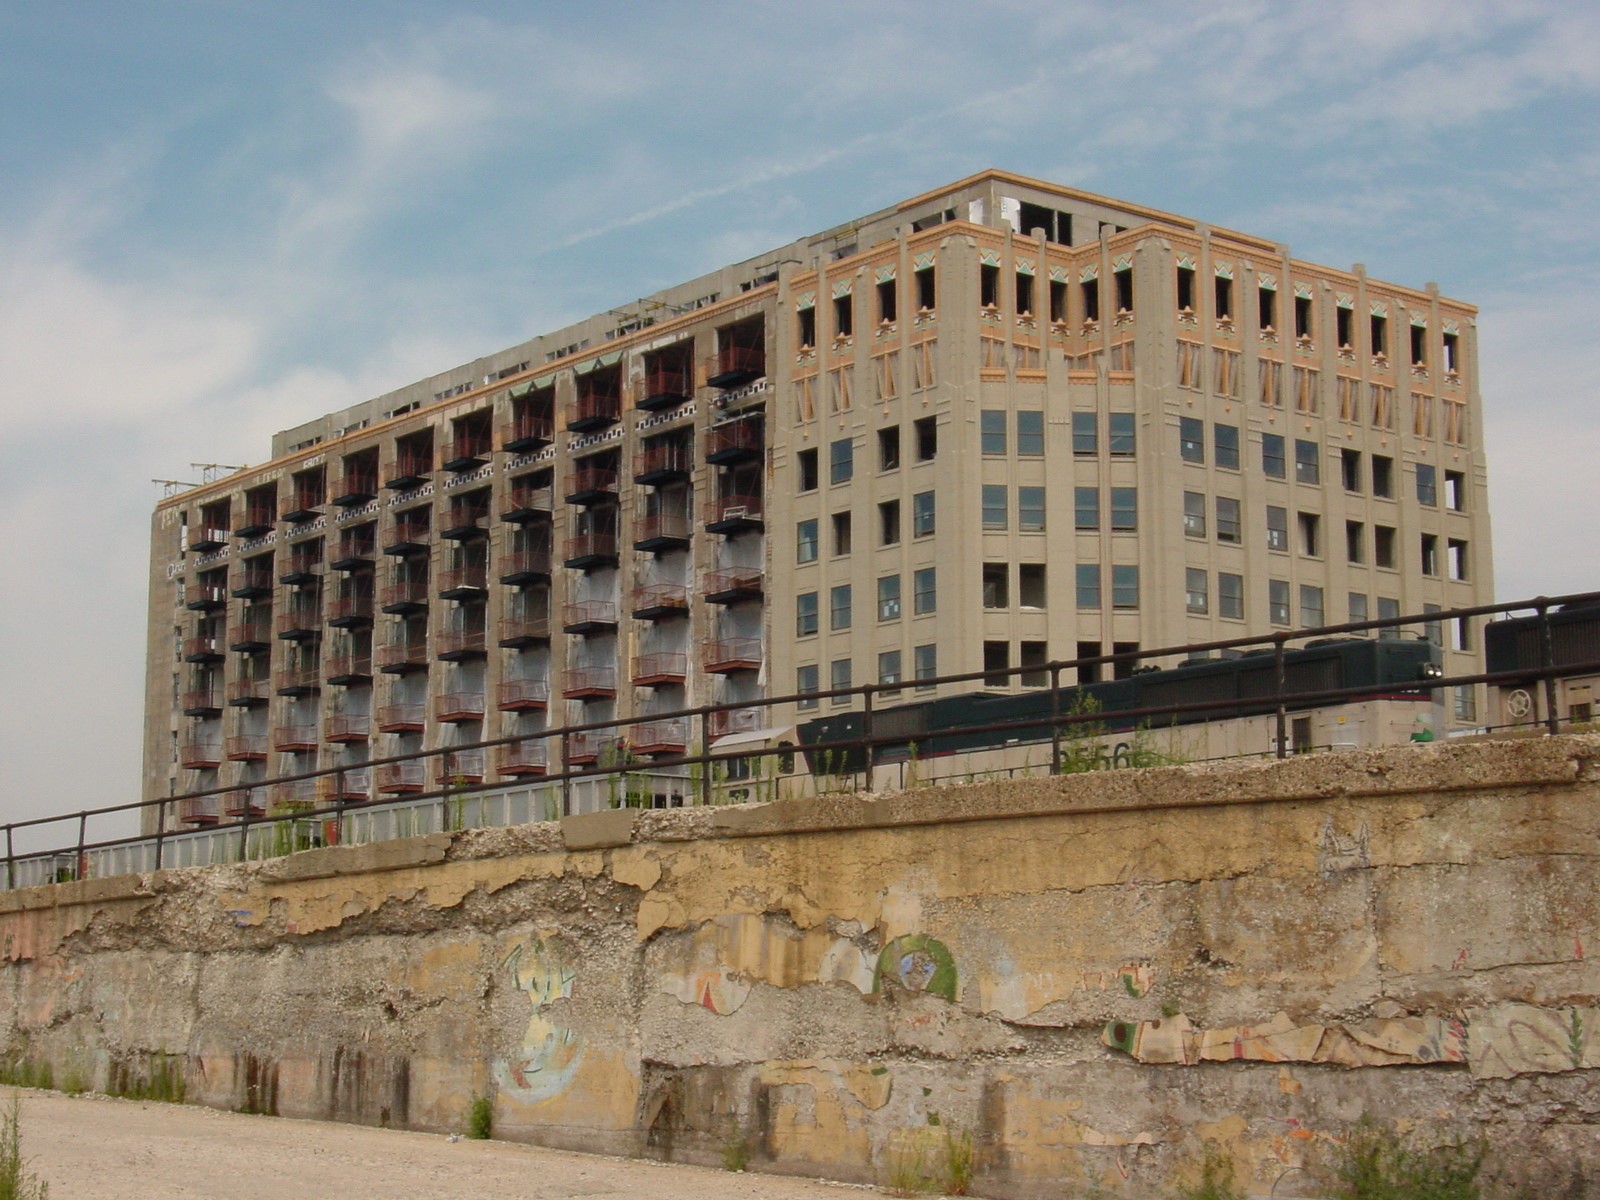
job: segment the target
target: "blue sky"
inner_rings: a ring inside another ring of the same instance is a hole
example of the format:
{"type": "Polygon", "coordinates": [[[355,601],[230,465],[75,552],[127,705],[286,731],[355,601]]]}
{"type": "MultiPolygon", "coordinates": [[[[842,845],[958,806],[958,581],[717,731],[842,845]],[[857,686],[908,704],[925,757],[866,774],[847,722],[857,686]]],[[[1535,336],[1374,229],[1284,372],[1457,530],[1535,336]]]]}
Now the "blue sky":
{"type": "Polygon", "coordinates": [[[1600,506],[1600,248],[1600,6],[1475,0],[1292,4],[909,3],[567,4],[137,0],[24,4],[0,3],[0,524],[10,577],[0,597],[8,669],[0,686],[0,747],[11,815],[43,813],[137,796],[151,477],[197,478],[190,462],[260,462],[272,432],[990,165],[1055,180],[1286,242],[1297,256],[1413,285],[1436,280],[1446,294],[1479,304],[1499,595],[1506,598],[1600,587],[1591,523],[1600,506]]]}

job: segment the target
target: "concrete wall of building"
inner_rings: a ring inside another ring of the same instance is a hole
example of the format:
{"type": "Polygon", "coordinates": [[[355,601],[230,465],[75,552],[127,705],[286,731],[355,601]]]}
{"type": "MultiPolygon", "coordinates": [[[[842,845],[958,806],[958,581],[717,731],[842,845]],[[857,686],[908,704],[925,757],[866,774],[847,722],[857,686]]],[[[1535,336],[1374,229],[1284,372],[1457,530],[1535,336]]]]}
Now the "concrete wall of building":
{"type": "Polygon", "coordinates": [[[1303,1171],[1365,1113],[1429,1139],[1487,1136],[1503,1169],[1545,1195],[1590,1195],[1600,1184],[1600,970],[1589,956],[1600,937],[1600,739],[1591,735],[959,786],[738,808],[606,812],[555,823],[313,851],[264,863],[76,883],[0,895],[6,1054],[73,1086],[173,1092],[212,1106],[428,1129],[459,1128],[474,1097],[493,1098],[496,1136],[589,1150],[717,1162],[724,1146],[744,1144],[758,1169],[881,1181],[894,1158],[925,1146],[937,1160],[946,1130],[973,1134],[981,1195],[1060,1196],[1064,1185],[1144,1196],[1210,1145],[1224,1150],[1261,1194],[1315,1195],[1303,1171]]]}

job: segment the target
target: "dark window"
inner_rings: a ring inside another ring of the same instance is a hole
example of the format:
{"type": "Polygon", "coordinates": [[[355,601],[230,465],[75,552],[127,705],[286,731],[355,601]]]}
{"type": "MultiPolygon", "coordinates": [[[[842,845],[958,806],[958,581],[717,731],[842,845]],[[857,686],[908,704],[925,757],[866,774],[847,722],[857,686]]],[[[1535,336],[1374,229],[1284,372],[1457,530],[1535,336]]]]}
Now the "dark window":
{"type": "Polygon", "coordinates": [[[897,425],[878,430],[878,441],[880,464],[880,470],[886,471],[897,469],[900,465],[900,429],[897,425]]]}
{"type": "Polygon", "coordinates": [[[1025,457],[1043,456],[1045,448],[1044,441],[1044,415],[1042,411],[1032,410],[1024,410],[1016,413],[1016,452],[1018,456],[1025,457]]]}
{"type": "Polygon", "coordinates": [[[1321,557],[1320,526],[1320,515],[1302,512],[1297,515],[1300,538],[1300,553],[1309,557],[1321,557]]]}
{"type": "Polygon", "coordinates": [[[1372,493],[1375,497],[1392,499],[1394,495],[1393,478],[1393,458],[1374,454],[1371,460],[1372,484],[1372,493]]]}
{"type": "Polygon", "coordinates": [[[1260,327],[1263,331],[1276,329],[1276,301],[1277,295],[1275,289],[1260,286],[1258,290],[1258,318],[1260,327]]]}
{"type": "Polygon", "coordinates": [[[1243,620],[1244,615],[1244,583],[1242,575],[1218,572],[1217,583],[1218,613],[1223,618],[1243,620]]]}
{"type": "Polygon", "coordinates": [[[1099,504],[1099,491],[1097,487],[1089,486],[1079,486],[1074,488],[1075,506],[1075,528],[1081,531],[1098,531],[1100,525],[1099,504]]]}
{"type": "Polygon", "coordinates": [[[796,634],[802,637],[818,633],[818,621],[817,592],[811,591],[797,594],[797,617],[796,634]]]}
{"type": "Polygon", "coordinates": [[[1043,687],[1049,684],[1049,672],[1043,669],[1048,662],[1047,643],[1036,641],[1022,641],[1019,645],[1019,667],[1035,669],[1022,671],[1020,681],[1023,687],[1043,687]]]}
{"type": "Polygon", "coordinates": [[[1230,319],[1233,314],[1232,306],[1233,288],[1231,279],[1218,275],[1215,279],[1214,295],[1215,299],[1215,315],[1218,320],[1230,319]]]}
{"type": "Polygon", "coordinates": [[[852,533],[852,515],[849,511],[833,514],[832,519],[833,543],[833,555],[838,556],[844,556],[851,553],[852,533]]]}
{"type": "Polygon", "coordinates": [[[818,451],[814,448],[799,451],[797,455],[798,473],[798,491],[805,492],[816,490],[818,486],[818,451]]]}
{"type": "Polygon", "coordinates": [[[1262,434],[1262,472],[1268,477],[1282,479],[1286,477],[1285,440],[1281,435],[1266,433],[1262,434]]]}
{"type": "Polygon", "coordinates": [[[1099,282],[1097,277],[1082,281],[1081,288],[1085,322],[1094,322],[1099,320],[1100,314],[1100,301],[1099,282]]]}
{"type": "Polygon", "coordinates": [[[1341,472],[1343,487],[1347,492],[1358,493],[1362,492],[1362,473],[1361,466],[1362,452],[1346,448],[1341,450],[1341,472]]]}
{"type": "Polygon", "coordinates": [[[1313,319],[1312,298],[1297,295],[1294,302],[1295,320],[1295,337],[1299,339],[1312,337],[1313,319]]]}
{"type": "Polygon", "coordinates": [[[1079,412],[1072,413],[1072,430],[1073,454],[1079,456],[1093,456],[1098,454],[1098,422],[1096,412],[1079,412]]]}
{"type": "Polygon", "coordinates": [[[1347,561],[1352,564],[1362,564],[1365,560],[1365,527],[1362,522],[1346,521],[1347,561]]]}
{"type": "Polygon", "coordinates": [[[1414,324],[1410,328],[1410,341],[1411,361],[1414,366],[1425,366],[1427,361],[1426,349],[1427,339],[1427,328],[1414,324]]]}
{"type": "Polygon", "coordinates": [[[1109,452],[1114,457],[1134,456],[1136,449],[1136,438],[1134,414],[1130,412],[1112,412],[1108,414],[1109,430],[1109,452]]]}
{"type": "Polygon", "coordinates": [[[853,439],[845,438],[830,443],[830,485],[846,482],[853,478],[853,439]]]}
{"type": "Polygon", "coordinates": [[[880,521],[880,546],[888,546],[898,544],[900,540],[900,502],[896,500],[881,502],[878,506],[880,521]]]}
{"type": "Polygon", "coordinates": [[[812,306],[798,310],[797,315],[797,337],[800,348],[805,349],[814,346],[816,341],[815,316],[815,310],[812,306]]]}
{"type": "Polygon", "coordinates": [[[931,265],[917,270],[915,274],[919,310],[930,311],[935,309],[937,297],[936,288],[936,274],[935,267],[931,265]]]}
{"type": "Polygon", "coordinates": [[[1239,449],[1239,430],[1236,426],[1217,423],[1213,428],[1213,436],[1216,465],[1221,468],[1237,470],[1240,464],[1239,449]]]}
{"type": "Polygon", "coordinates": [[[1218,496],[1216,500],[1216,532],[1217,540],[1222,543],[1239,544],[1242,539],[1240,507],[1240,501],[1235,498],[1218,496]]]}
{"type": "Polygon", "coordinates": [[[1374,562],[1377,567],[1392,569],[1396,566],[1395,547],[1397,532],[1395,528],[1381,525],[1374,525],[1374,562]]]}
{"type": "Polygon", "coordinates": [[[897,318],[897,294],[896,283],[894,279],[880,281],[876,286],[876,291],[878,311],[878,317],[880,324],[892,324],[897,318]]]}
{"type": "Polygon", "coordinates": [[[1028,532],[1044,531],[1046,525],[1045,504],[1045,488],[1041,486],[1028,486],[1024,485],[1017,488],[1018,503],[1017,510],[1019,531],[1028,532]]]}
{"type": "Polygon", "coordinates": [[[1046,565],[1041,563],[1020,563],[1018,569],[1019,606],[1028,608],[1043,609],[1047,606],[1046,565]]]}
{"type": "Polygon", "coordinates": [[[987,308],[998,307],[999,269],[998,265],[982,264],[980,268],[980,306],[987,308]]]}
{"type": "Polygon", "coordinates": [[[992,456],[1002,456],[1006,454],[1006,413],[1002,410],[985,409],[980,412],[980,449],[982,454],[992,456]]]}
{"type": "Polygon", "coordinates": [[[1116,296],[1116,307],[1119,314],[1132,312],[1134,307],[1133,276],[1131,268],[1123,268],[1113,272],[1113,277],[1116,296]]]}
{"type": "Polygon", "coordinates": [[[1034,277],[1028,274],[1017,273],[1015,283],[1016,312],[1020,315],[1031,315],[1033,311],[1033,299],[1034,277]]]}
{"type": "Polygon", "coordinates": [[[1370,334],[1371,354],[1375,357],[1387,354],[1387,346],[1386,317],[1374,313],[1370,320],[1370,334]]]}
{"type": "MultiPolygon", "coordinates": [[[[1101,579],[1099,564],[1077,564],[1075,571],[1076,606],[1081,609],[1099,609],[1101,605],[1101,579]]],[[[1096,647],[1095,654],[1099,653],[1096,647]]]]}
{"type": "Polygon", "coordinates": [[[807,519],[797,523],[796,549],[798,563],[808,563],[816,560],[818,556],[818,523],[816,519],[807,519]]]}
{"type": "Polygon", "coordinates": [[[1180,418],[1180,451],[1183,461],[1202,465],[1205,461],[1204,432],[1204,423],[1198,418],[1180,418]]]}
{"type": "Polygon", "coordinates": [[[984,670],[993,673],[984,678],[984,687],[1008,687],[1012,679],[1006,673],[1010,666],[1009,642],[1004,641],[984,641],[983,646],[984,670]]]}
{"type": "Polygon", "coordinates": [[[1112,565],[1112,602],[1114,608],[1125,609],[1138,608],[1140,603],[1139,586],[1139,567],[1135,565],[1112,565]]]}
{"type": "Polygon", "coordinates": [[[932,490],[913,495],[913,537],[920,538],[933,535],[936,527],[936,517],[935,494],[932,490]]]}
{"type": "Polygon", "coordinates": [[[937,608],[937,587],[936,568],[929,567],[916,570],[913,575],[914,614],[919,615],[933,614],[937,608]]]}
{"type": "Polygon", "coordinates": [[[1416,492],[1418,503],[1427,506],[1437,506],[1438,499],[1437,490],[1437,469],[1431,464],[1419,463],[1416,467],[1416,492]]]}
{"type": "Polygon", "coordinates": [[[1009,565],[1005,563],[984,563],[982,569],[982,601],[984,609],[1003,609],[1009,607],[1009,565]]]}
{"type": "Polygon", "coordinates": [[[846,630],[851,627],[853,618],[853,601],[851,584],[833,586],[830,591],[830,630],[846,630]]]}
{"type": "Polygon", "coordinates": [[[1195,272],[1194,268],[1179,265],[1176,272],[1177,305],[1180,311],[1189,312],[1194,311],[1194,288],[1195,272]]]}
{"type": "Polygon", "coordinates": [[[1202,538],[1207,536],[1206,496],[1202,493],[1186,491],[1184,495],[1184,532],[1187,537],[1202,538]]]}
{"type": "Polygon", "coordinates": [[[1110,507],[1111,527],[1112,531],[1132,531],[1137,529],[1137,489],[1132,487],[1111,487],[1110,492],[1110,507]]]}
{"type": "Polygon", "coordinates": [[[1299,483],[1315,485],[1320,483],[1320,463],[1319,448],[1316,442],[1297,438],[1295,445],[1295,456],[1296,478],[1299,483]]]}
{"type": "Polygon", "coordinates": [[[937,432],[936,417],[927,417],[916,420],[913,426],[916,438],[917,454],[917,461],[922,462],[932,461],[937,455],[937,432]]]}
{"type": "Polygon", "coordinates": [[[1353,313],[1351,308],[1341,306],[1336,309],[1336,338],[1341,349],[1349,349],[1353,347],[1352,334],[1353,313]]]}

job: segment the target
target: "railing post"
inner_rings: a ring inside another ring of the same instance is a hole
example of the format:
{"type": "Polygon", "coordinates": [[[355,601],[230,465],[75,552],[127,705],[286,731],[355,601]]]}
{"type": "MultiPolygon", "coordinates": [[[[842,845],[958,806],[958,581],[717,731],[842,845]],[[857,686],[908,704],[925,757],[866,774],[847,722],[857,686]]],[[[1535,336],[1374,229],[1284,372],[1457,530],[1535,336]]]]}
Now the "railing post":
{"type": "Polygon", "coordinates": [[[250,822],[250,814],[249,809],[250,801],[247,793],[246,799],[240,813],[240,836],[239,861],[242,863],[248,860],[248,830],[250,822]]]}
{"type": "Polygon", "coordinates": [[[570,735],[564,728],[561,737],[562,773],[561,784],[562,812],[563,816],[571,815],[571,792],[570,735]]]}
{"type": "MultiPolygon", "coordinates": [[[[699,765],[699,775],[700,805],[705,806],[711,805],[711,774],[714,763],[703,760],[699,765]]],[[[702,711],[699,715],[701,756],[711,753],[711,713],[702,711]]]]}
{"type": "Polygon", "coordinates": [[[1287,713],[1285,700],[1286,678],[1286,668],[1285,645],[1287,635],[1280,632],[1274,635],[1275,690],[1276,700],[1276,758],[1281,760],[1287,758],[1287,713]]]}
{"type": "Polygon", "coordinates": [[[157,802],[157,828],[155,834],[155,858],[154,869],[158,871],[162,869],[165,832],[165,821],[167,800],[163,798],[157,802]]]}
{"type": "Polygon", "coordinates": [[[1540,627],[1540,653],[1541,667],[1544,672],[1543,685],[1546,710],[1547,734],[1554,735],[1559,732],[1559,718],[1557,708],[1557,692],[1555,676],[1551,673],[1554,667],[1553,633],[1549,620],[1549,604],[1541,596],[1538,608],[1540,627]]]}
{"type": "Polygon", "coordinates": [[[6,886],[8,891],[15,887],[14,876],[15,852],[14,854],[13,826],[7,822],[6,829],[6,886]]]}
{"type": "Polygon", "coordinates": [[[1060,665],[1053,661],[1050,665],[1051,717],[1051,753],[1049,767],[1049,775],[1059,775],[1061,767],[1060,758],[1061,744],[1060,665]]]}
{"type": "Polygon", "coordinates": [[[873,741],[873,703],[874,685],[867,685],[863,692],[862,746],[864,758],[864,790],[873,791],[874,746],[873,741]]]}
{"type": "Polygon", "coordinates": [[[87,816],[87,811],[80,811],[78,825],[79,826],[77,852],[77,859],[75,877],[80,880],[87,877],[85,851],[87,816]]]}

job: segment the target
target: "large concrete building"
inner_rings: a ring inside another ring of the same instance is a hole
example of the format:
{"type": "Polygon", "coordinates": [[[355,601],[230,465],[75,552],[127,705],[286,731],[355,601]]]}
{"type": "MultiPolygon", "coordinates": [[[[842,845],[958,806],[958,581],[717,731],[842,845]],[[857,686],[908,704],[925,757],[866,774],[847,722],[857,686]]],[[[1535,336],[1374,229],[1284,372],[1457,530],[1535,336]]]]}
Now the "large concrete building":
{"type": "MultiPolygon", "coordinates": [[[[277,435],[269,462],[164,499],[154,513],[145,748],[146,798],[239,782],[237,797],[188,805],[190,822],[334,793],[292,783],[267,798],[250,781],[346,762],[345,798],[404,795],[452,779],[509,780],[560,768],[560,744],[540,736],[547,728],[880,681],[904,683],[909,697],[927,677],[1488,602],[1492,568],[1473,307],[1439,294],[1299,261],[1282,244],[1003,172],[987,171],[656,295],[277,435]],[[515,735],[510,746],[363,771],[367,758],[515,735]]],[[[634,755],[682,753],[696,736],[689,722],[667,718],[629,731],[634,755]]],[[[1471,628],[1440,630],[1447,674],[1468,673],[1478,658],[1471,628]]],[[[812,701],[796,713],[730,712],[712,735],[828,709],[812,701]]],[[[605,732],[570,737],[569,760],[593,763],[608,746],[605,732]]],[[[1474,694],[1455,695],[1452,719],[1475,722],[1474,694]]]]}

